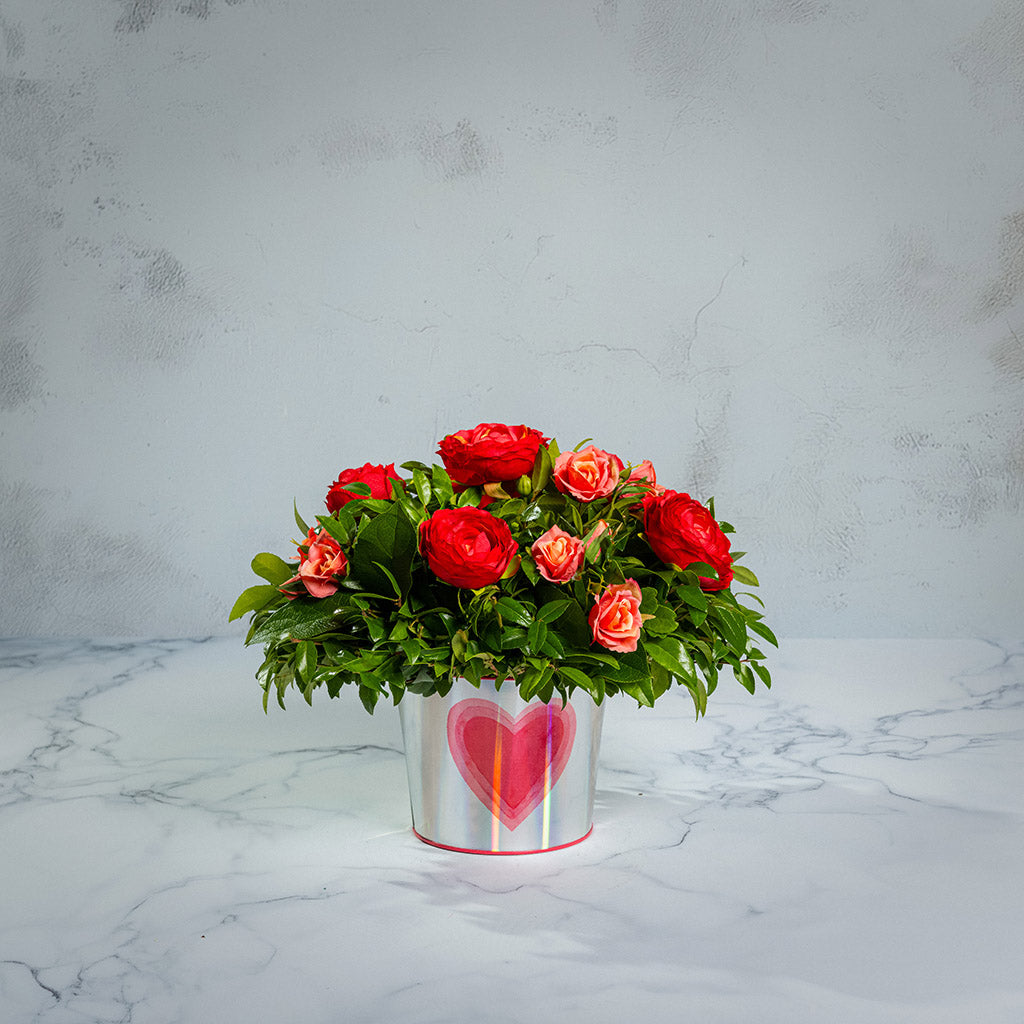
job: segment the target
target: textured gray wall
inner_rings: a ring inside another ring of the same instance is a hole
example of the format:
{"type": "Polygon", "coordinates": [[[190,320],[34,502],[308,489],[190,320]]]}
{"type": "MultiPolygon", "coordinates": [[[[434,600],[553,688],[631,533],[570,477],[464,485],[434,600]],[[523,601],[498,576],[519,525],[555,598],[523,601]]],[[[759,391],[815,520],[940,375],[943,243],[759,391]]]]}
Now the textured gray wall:
{"type": "Polygon", "coordinates": [[[487,419],[527,422],[571,444],[586,436],[630,459],[652,458],[664,483],[717,501],[761,575],[773,622],[784,635],[1021,634],[1024,488],[1024,6],[1017,0],[624,0],[400,3],[297,0],[0,0],[0,635],[227,633],[226,608],[250,579],[247,559],[260,548],[290,554],[292,496],[312,516],[338,470],[367,461],[430,459],[440,435],[487,419]]]}

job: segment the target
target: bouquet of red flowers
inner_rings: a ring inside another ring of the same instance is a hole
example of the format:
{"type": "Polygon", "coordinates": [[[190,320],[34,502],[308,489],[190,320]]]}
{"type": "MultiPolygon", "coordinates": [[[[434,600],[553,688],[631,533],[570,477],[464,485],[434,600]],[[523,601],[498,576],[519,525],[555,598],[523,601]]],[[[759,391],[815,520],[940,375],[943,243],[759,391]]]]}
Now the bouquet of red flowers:
{"type": "Polygon", "coordinates": [[[630,463],[585,441],[563,453],[554,440],[527,426],[486,423],[445,436],[438,448],[443,465],[404,464],[370,465],[344,470],[326,493],[326,510],[311,528],[294,512],[303,538],[291,563],[267,552],[256,555],[251,568],[267,582],[244,590],[229,617],[253,614],[246,644],[264,644],[265,658],[258,671],[266,707],[272,690],[283,708],[287,687],[296,686],[308,702],[322,685],[332,698],[351,683],[370,712],[382,695],[447,693],[453,679],[512,681],[524,699],[550,700],[582,687],[597,701],[621,691],[650,707],[674,682],[688,688],[700,716],[725,665],[751,694],[757,679],[771,686],[760,641],[778,645],[759,610],[742,602],[735,586],[757,587],[755,573],[737,563],[742,553],[730,549],[730,524],[716,520],[713,506],[659,484],[650,461],[630,463]]]}

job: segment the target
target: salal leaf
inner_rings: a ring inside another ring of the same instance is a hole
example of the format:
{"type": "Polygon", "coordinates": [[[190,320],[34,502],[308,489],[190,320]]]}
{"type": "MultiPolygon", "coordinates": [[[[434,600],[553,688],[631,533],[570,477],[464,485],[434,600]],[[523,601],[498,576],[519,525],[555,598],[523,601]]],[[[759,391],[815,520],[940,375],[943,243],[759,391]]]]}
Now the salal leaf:
{"type": "Polygon", "coordinates": [[[569,666],[561,665],[558,669],[559,676],[578,687],[582,688],[596,699],[598,694],[599,688],[593,679],[581,670],[569,666]]]}
{"type": "Polygon", "coordinates": [[[715,618],[721,628],[722,635],[725,641],[734,652],[741,655],[745,652],[747,644],[747,635],[745,622],[739,613],[721,604],[716,604],[711,610],[710,614],[715,618]]]}
{"type": "Polygon", "coordinates": [[[539,608],[537,614],[537,618],[544,622],[549,624],[555,622],[570,607],[571,601],[563,599],[548,602],[539,608]]]}
{"type": "Polygon", "coordinates": [[[530,613],[521,603],[508,596],[502,596],[495,604],[495,609],[503,620],[512,622],[522,626],[529,626],[532,620],[530,613]]]}
{"type": "Polygon", "coordinates": [[[279,586],[295,575],[295,569],[278,556],[268,552],[263,552],[258,554],[252,559],[251,566],[255,574],[265,579],[274,586],[279,586]]]}
{"type": "Polygon", "coordinates": [[[430,479],[424,471],[417,469],[413,472],[413,483],[417,496],[424,507],[429,505],[432,495],[432,488],[430,479]]]}
{"type": "Polygon", "coordinates": [[[276,586],[264,585],[258,585],[246,589],[238,598],[231,610],[228,621],[232,621],[250,612],[259,611],[277,597],[282,596],[276,586]]]}
{"type": "Polygon", "coordinates": [[[397,585],[401,594],[406,594],[411,586],[411,564],[417,548],[415,530],[398,504],[392,502],[386,511],[370,520],[362,528],[349,556],[349,572],[373,593],[388,593],[397,585]],[[382,571],[381,566],[387,566],[388,572],[382,571]]]}
{"type": "Polygon", "coordinates": [[[656,639],[649,639],[644,645],[646,653],[657,663],[681,680],[693,680],[696,674],[691,656],[679,639],[673,636],[666,636],[656,639]]]}
{"type": "Polygon", "coordinates": [[[447,472],[440,466],[434,465],[431,470],[431,481],[433,492],[439,503],[442,507],[446,505],[451,501],[454,491],[451,480],[447,472]]]}
{"type": "Polygon", "coordinates": [[[344,610],[349,600],[348,593],[341,593],[320,600],[300,598],[290,602],[272,614],[252,636],[251,643],[263,643],[278,639],[308,639],[337,628],[339,614],[344,610]]]}
{"type": "Polygon", "coordinates": [[[752,586],[759,586],[759,582],[757,577],[749,568],[739,565],[734,562],[732,568],[734,579],[741,584],[752,586]]]}
{"type": "Polygon", "coordinates": [[[295,659],[296,675],[302,684],[309,684],[312,680],[317,667],[317,660],[316,645],[307,640],[299,643],[296,648],[295,659]]]}
{"type": "Polygon", "coordinates": [[[779,646],[777,638],[773,632],[763,621],[757,620],[748,621],[748,629],[762,637],[775,646],[779,646]]]}

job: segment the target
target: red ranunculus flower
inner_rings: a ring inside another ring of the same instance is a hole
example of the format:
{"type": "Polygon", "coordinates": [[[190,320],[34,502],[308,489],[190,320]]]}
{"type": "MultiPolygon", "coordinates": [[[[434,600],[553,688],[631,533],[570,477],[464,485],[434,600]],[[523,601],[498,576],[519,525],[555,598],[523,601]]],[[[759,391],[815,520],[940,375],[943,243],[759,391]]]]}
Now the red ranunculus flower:
{"type": "Polygon", "coordinates": [[[330,488],[326,497],[326,504],[329,511],[334,512],[345,504],[363,496],[347,491],[344,485],[354,483],[364,483],[370,487],[370,498],[389,499],[393,496],[391,481],[403,482],[397,474],[394,464],[378,465],[366,463],[362,467],[343,470],[330,488]]]}
{"type": "Polygon", "coordinates": [[[426,559],[430,568],[439,579],[458,587],[476,589],[497,582],[503,575],[516,555],[517,546],[505,521],[482,509],[464,507],[452,509],[441,509],[420,525],[420,551],[426,559]]]}
{"type": "Polygon", "coordinates": [[[680,570],[695,562],[710,564],[718,572],[718,578],[699,577],[702,589],[711,591],[724,589],[729,586],[733,578],[730,542],[708,509],[685,493],[667,490],[662,493],[650,493],[643,498],[644,529],[649,546],[662,561],[680,570]]]}
{"type": "Polygon", "coordinates": [[[344,576],[348,569],[347,558],[333,538],[325,532],[313,528],[309,530],[305,544],[299,547],[300,563],[297,574],[281,586],[298,581],[302,582],[310,595],[316,598],[330,597],[339,589],[334,577],[344,576]]]}
{"type": "Polygon", "coordinates": [[[624,466],[619,457],[590,445],[577,452],[563,452],[555,459],[552,476],[557,489],[563,493],[568,493],[585,503],[607,496],[618,485],[624,466]]]}
{"type": "Polygon", "coordinates": [[[531,473],[540,447],[549,440],[538,431],[523,425],[511,426],[498,423],[482,423],[475,427],[448,435],[440,441],[438,452],[451,479],[457,484],[467,487],[512,480],[531,473]]]}
{"type": "Polygon", "coordinates": [[[590,612],[588,619],[594,641],[609,650],[622,653],[636,651],[641,631],[643,617],[640,612],[641,589],[634,579],[627,579],[624,583],[611,585],[600,594],[590,612]]]}

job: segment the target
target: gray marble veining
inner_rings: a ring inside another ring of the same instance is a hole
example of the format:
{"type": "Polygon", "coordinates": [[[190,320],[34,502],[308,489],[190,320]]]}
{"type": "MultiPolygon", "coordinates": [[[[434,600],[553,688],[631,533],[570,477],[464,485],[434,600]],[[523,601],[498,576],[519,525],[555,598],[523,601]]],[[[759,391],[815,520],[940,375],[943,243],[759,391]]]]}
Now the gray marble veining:
{"type": "Polygon", "coordinates": [[[0,649],[0,1019],[17,1024],[217,1022],[509,1022],[527,1020],[762,1022],[870,1022],[874,1024],[1017,1024],[1024,1019],[1024,895],[1019,853],[1024,839],[1024,645],[966,641],[790,641],[775,660],[776,687],[752,699],[725,681],[701,724],[682,693],[650,712],[613,700],[606,716],[593,836],[572,849],[523,858],[471,857],[428,848],[411,835],[398,714],[384,707],[371,719],[352,699],[262,714],[253,677],[254,656],[232,640],[127,643],[5,641],[0,649]]]}

